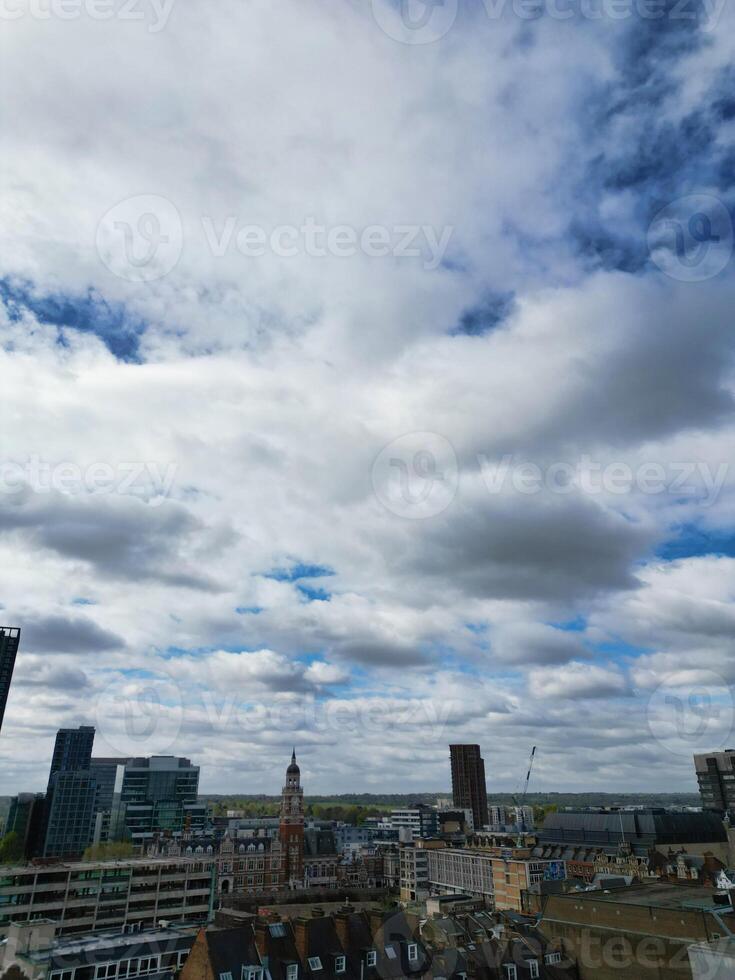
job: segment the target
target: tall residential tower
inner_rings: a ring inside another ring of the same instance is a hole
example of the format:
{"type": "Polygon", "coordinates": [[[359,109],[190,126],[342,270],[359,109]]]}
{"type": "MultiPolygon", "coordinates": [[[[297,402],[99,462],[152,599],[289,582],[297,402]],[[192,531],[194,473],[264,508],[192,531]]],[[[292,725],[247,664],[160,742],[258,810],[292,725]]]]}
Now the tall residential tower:
{"type": "Polygon", "coordinates": [[[484,761],[480,753],[480,746],[475,744],[451,744],[450,751],[453,799],[454,806],[461,809],[471,810],[475,829],[481,829],[488,824],[488,808],[484,761]]]}
{"type": "Polygon", "coordinates": [[[8,627],[0,627],[0,729],[1,729],[11,681],[20,639],[20,628],[8,627]]]}

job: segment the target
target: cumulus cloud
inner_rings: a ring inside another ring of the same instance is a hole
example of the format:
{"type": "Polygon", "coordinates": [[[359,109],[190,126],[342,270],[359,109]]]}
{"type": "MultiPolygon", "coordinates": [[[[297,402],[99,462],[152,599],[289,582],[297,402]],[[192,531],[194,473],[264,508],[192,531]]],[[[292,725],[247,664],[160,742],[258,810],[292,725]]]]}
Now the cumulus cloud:
{"type": "MultiPolygon", "coordinates": [[[[536,780],[547,788],[694,788],[689,760],[661,758],[647,705],[660,683],[696,684],[713,671],[730,683],[735,584],[729,536],[735,520],[732,306],[731,234],[688,243],[725,262],[701,283],[671,237],[665,274],[647,242],[648,227],[662,207],[696,193],[733,205],[731,76],[733,10],[724,6],[715,22],[662,21],[521,20],[508,5],[496,21],[479,5],[463,4],[454,27],[436,44],[405,46],[380,27],[369,4],[219,2],[216,13],[195,1],[175,5],[167,22],[20,17],[1,33],[6,184],[0,295],[3,443],[0,465],[0,555],[4,622],[23,626],[23,643],[0,744],[0,792],[43,786],[56,726],[95,723],[102,751],[179,751],[200,763],[204,790],[277,791],[283,762],[295,740],[312,790],[448,788],[447,740],[492,744],[492,786],[513,789],[532,744],[542,744],[536,780]],[[387,256],[306,247],[304,228],[314,224],[359,235],[377,225],[391,242],[387,256]],[[144,282],[134,272],[156,241],[167,273],[144,282]],[[295,232],[296,254],[279,255],[270,236],[279,226],[295,232]],[[631,478],[588,486],[581,462],[598,473],[627,471],[631,478]],[[243,254],[247,227],[265,235],[263,255],[243,254]],[[694,555],[681,540],[684,527],[707,528],[694,555]],[[404,255],[395,244],[407,228],[420,248],[404,255]],[[438,456],[411,433],[436,436],[446,455],[438,456]],[[140,742],[124,742],[127,723],[140,715],[140,742]],[[540,475],[531,492],[517,476],[528,464],[540,475]],[[664,474],[658,490],[639,475],[652,465],[664,474]],[[71,486],[46,481],[70,469],[81,477],[71,486]],[[88,477],[100,468],[112,475],[100,490],[88,477]],[[128,224],[113,262],[111,232],[128,224]],[[377,468],[395,492],[386,504],[377,468]]],[[[698,212],[679,232],[701,240],[707,225],[698,212]]]]}
{"type": "Polygon", "coordinates": [[[124,639],[107,630],[103,629],[86,617],[57,615],[41,616],[33,615],[22,632],[23,650],[45,653],[76,653],[81,654],[100,653],[121,648],[124,644],[124,639]]]}
{"type": "Polygon", "coordinates": [[[534,668],[529,673],[529,686],[533,696],[548,699],[561,699],[602,698],[624,695],[629,687],[625,677],[619,670],[589,664],[573,662],[553,669],[547,668],[534,668]]]}

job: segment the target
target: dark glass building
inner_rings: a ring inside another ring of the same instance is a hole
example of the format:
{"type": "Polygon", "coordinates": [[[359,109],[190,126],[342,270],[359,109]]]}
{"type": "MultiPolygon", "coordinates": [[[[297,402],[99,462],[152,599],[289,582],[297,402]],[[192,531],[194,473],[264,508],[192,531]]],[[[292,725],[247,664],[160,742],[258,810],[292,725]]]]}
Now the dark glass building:
{"type": "Polygon", "coordinates": [[[37,854],[41,844],[41,836],[43,829],[45,798],[43,794],[21,793],[11,799],[8,817],[5,828],[6,833],[15,832],[22,842],[24,856],[28,858],[37,854]]]}
{"type": "Polygon", "coordinates": [[[70,859],[78,858],[92,842],[95,812],[96,781],[90,770],[57,772],[52,778],[52,788],[47,798],[47,820],[43,856],[70,859]]]}
{"type": "Polygon", "coordinates": [[[90,726],[83,726],[77,729],[62,729],[57,732],[46,796],[42,857],[77,858],[93,840],[97,791],[97,781],[91,769],[91,759],[95,730],[90,726]]]}
{"type": "Polygon", "coordinates": [[[481,829],[489,823],[485,769],[479,744],[451,744],[450,749],[453,801],[455,807],[472,811],[474,829],[481,829]]]}
{"type": "Polygon", "coordinates": [[[98,782],[99,840],[129,839],[136,844],[144,844],[159,836],[180,836],[184,831],[203,832],[207,822],[207,805],[198,802],[199,767],[193,765],[189,759],[171,756],[155,756],[151,757],[113,759],[105,758],[92,759],[91,766],[98,782]]]}
{"type": "Polygon", "coordinates": [[[20,628],[8,627],[0,627],[0,729],[1,729],[11,681],[20,639],[20,628]]]}
{"type": "Polygon", "coordinates": [[[51,775],[60,771],[89,769],[90,767],[95,731],[94,727],[88,726],[83,726],[76,729],[60,729],[57,733],[50,771],[51,775]]]}

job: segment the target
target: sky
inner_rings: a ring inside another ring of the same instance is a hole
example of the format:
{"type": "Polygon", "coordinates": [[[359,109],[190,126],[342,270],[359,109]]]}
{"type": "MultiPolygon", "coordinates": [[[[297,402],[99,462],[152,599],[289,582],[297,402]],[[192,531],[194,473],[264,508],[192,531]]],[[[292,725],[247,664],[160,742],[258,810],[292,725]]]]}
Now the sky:
{"type": "Polygon", "coordinates": [[[0,619],[23,632],[0,744],[0,794],[44,789],[57,727],[94,724],[97,755],[184,754],[200,766],[203,792],[277,793],[295,744],[307,793],[447,791],[450,742],[479,742],[483,748],[490,795],[519,788],[535,744],[534,791],[695,791],[692,753],[735,746],[735,466],[733,211],[735,204],[735,6],[714,0],[76,0],[3,0],[0,11],[3,212],[0,224],[0,619]]]}

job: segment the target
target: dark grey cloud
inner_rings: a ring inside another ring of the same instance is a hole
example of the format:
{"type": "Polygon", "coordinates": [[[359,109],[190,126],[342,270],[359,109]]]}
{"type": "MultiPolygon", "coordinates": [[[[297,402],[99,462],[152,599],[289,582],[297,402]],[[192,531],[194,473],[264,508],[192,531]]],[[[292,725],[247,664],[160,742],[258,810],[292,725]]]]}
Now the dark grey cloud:
{"type": "Polygon", "coordinates": [[[639,583],[633,571],[633,562],[647,552],[652,542],[652,531],[584,498],[538,494],[530,496],[515,495],[511,500],[488,495],[449,509],[439,518],[429,521],[413,539],[407,539],[405,552],[396,559],[399,570],[443,582],[447,590],[456,590],[472,597],[495,599],[569,600],[602,592],[637,588],[639,583]]]}
{"type": "Polygon", "coordinates": [[[90,682],[84,671],[68,667],[56,667],[46,664],[39,664],[30,669],[18,674],[14,679],[14,684],[20,687],[41,688],[47,688],[57,692],[63,691],[72,693],[82,691],[90,686],[90,682]]]}
{"type": "Polygon", "coordinates": [[[56,615],[36,617],[25,615],[23,619],[22,649],[30,653],[99,653],[122,648],[125,644],[124,639],[112,632],[102,628],[87,617],[56,615]]]}
{"type": "Polygon", "coordinates": [[[395,640],[388,640],[375,636],[365,636],[361,638],[353,638],[330,644],[329,648],[331,655],[368,666],[393,666],[397,668],[424,665],[432,658],[415,645],[395,640]]]}
{"type": "Polygon", "coordinates": [[[102,575],[133,580],[155,579],[168,585],[203,590],[215,590],[217,586],[212,578],[194,570],[193,563],[186,556],[186,545],[197,536],[206,538],[206,527],[181,505],[169,501],[158,507],[151,507],[134,498],[117,495],[75,497],[49,493],[36,493],[27,488],[20,492],[6,497],[0,510],[0,533],[21,532],[35,546],[52,550],[64,558],[84,561],[102,575]]]}
{"type": "Polygon", "coordinates": [[[589,651],[579,634],[574,631],[565,631],[545,624],[520,622],[502,626],[494,632],[491,643],[493,659],[501,663],[518,666],[535,664],[540,665],[564,664],[571,660],[589,656],[589,651]]]}

